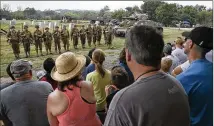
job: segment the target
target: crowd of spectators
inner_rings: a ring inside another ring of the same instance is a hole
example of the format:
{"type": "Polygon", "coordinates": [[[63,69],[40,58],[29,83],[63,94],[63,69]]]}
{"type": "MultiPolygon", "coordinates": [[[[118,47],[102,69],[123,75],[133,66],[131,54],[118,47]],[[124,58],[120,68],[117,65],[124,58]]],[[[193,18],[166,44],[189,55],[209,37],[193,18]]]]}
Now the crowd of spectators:
{"type": "Polygon", "coordinates": [[[101,49],[95,48],[89,51],[88,55],[79,55],[72,52],[66,52],[57,57],[56,60],[48,57],[43,63],[44,70],[37,72],[37,80],[33,80],[32,70],[33,66],[31,62],[26,60],[21,59],[14,61],[8,65],[7,72],[13,82],[1,84],[1,91],[0,118],[4,123],[5,126],[99,126],[161,126],[213,126],[213,70],[212,56],[213,42],[213,29],[206,27],[198,27],[194,29],[185,36],[176,38],[174,42],[164,44],[163,36],[153,27],[144,25],[136,25],[127,32],[125,40],[125,46],[118,57],[119,61],[117,65],[113,66],[111,70],[106,69],[103,65],[106,58],[105,52],[101,49]]]}

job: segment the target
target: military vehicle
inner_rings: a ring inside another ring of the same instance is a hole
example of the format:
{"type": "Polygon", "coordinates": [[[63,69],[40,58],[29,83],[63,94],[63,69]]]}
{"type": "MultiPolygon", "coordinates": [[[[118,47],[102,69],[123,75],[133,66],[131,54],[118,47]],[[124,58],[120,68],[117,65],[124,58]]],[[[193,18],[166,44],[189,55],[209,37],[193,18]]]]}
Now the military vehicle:
{"type": "Polygon", "coordinates": [[[158,32],[161,34],[163,33],[163,31],[162,24],[161,24],[157,22],[155,22],[151,20],[146,20],[148,19],[148,15],[146,14],[141,14],[135,13],[133,14],[129,17],[125,17],[121,18],[123,19],[119,26],[116,26],[113,28],[115,36],[121,37],[125,37],[125,34],[128,32],[126,31],[132,27],[132,26],[137,25],[147,25],[151,26],[156,27],[158,32]]]}

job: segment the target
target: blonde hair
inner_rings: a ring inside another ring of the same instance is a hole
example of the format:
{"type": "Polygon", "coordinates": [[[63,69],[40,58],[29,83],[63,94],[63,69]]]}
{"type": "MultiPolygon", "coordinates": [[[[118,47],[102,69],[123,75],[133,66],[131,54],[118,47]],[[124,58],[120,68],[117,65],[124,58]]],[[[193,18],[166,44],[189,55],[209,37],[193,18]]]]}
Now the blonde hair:
{"type": "Polygon", "coordinates": [[[165,72],[165,73],[169,72],[170,68],[172,64],[172,60],[168,58],[162,58],[161,63],[161,70],[165,72]]]}
{"type": "Polygon", "coordinates": [[[175,39],[175,44],[177,44],[181,45],[185,42],[184,41],[181,37],[177,37],[176,41],[175,39]]]}
{"type": "Polygon", "coordinates": [[[96,66],[98,72],[103,78],[105,75],[105,70],[102,65],[105,60],[105,52],[104,54],[103,50],[99,49],[97,49],[93,52],[92,56],[92,60],[93,62],[96,66]]]}

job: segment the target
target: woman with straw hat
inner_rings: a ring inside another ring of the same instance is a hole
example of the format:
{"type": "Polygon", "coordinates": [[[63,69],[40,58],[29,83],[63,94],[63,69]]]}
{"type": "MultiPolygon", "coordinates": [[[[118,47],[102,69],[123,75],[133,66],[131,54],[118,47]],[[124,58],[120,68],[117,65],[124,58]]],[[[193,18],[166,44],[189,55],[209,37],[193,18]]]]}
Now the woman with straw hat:
{"type": "Polygon", "coordinates": [[[58,87],[56,90],[49,95],[47,103],[47,113],[49,122],[51,126],[101,126],[101,122],[100,121],[96,115],[96,100],[94,96],[92,84],[90,82],[82,81],[81,73],[85,65],[86,60],[84,56],[80,55],[75,55],[75,54],[71,52],[67,52],[62,54],[56,59],[55,67],[52,69],[51,73],[51,77],[55,80],[59,82],[58,87]]]}
{"type": "Polygon", "coordinates": [[[92,82],[94,90],[94,93],[97,100],[96,105],[97,114],[98,114],[102,122],[104,122],[103,112],[104,114],[105,112],[106,99],[105,86],[111,84],[111,76],[110,71],[103,68],[103,63],[105,60],[105,56],[104,52],[100,49],[96,49],[93,53],[92,56],[92,60],[95,65],[95,71],[92,72],[87,75],[86,80],[92,82]]]}

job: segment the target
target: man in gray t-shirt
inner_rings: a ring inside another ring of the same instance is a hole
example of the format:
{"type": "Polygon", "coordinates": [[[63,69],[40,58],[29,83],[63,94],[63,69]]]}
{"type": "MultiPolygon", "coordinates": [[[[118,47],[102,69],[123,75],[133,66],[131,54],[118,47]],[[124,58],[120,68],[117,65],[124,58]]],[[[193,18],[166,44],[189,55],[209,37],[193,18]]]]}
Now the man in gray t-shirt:
{"type": "Polygon", "coordinates": [[[164,44],[162,36],[158,34],[154,28],[147,26],[140,25],[142,26],[136,26],[132,27],[126,36],[126,60],[128,66],[132,72],[136,81],[128,87],[118,92],[111,102],[104,125],[107,126],[190,126],[190,119],[189,106],[187,97],[183,88],[177,80],[171,76],[164,73],[160,72],[160,66],[163,48],[164,44]]]}
{"type": "Polygon", "coordinates": [[[49,125],[46,112],[46,108],[47,98],[48,96],[53,90],[50,84],[46,82],[37,81],[31,80],[32,78],[31,64],[27,61],[21,59],[21,60],[14,61],[11,66],[11,72],[15,78],[16,79],[16,83],[2,90],[1,91],[0,115],[0,116],[6,126],[49,126],[49,125]]]}

